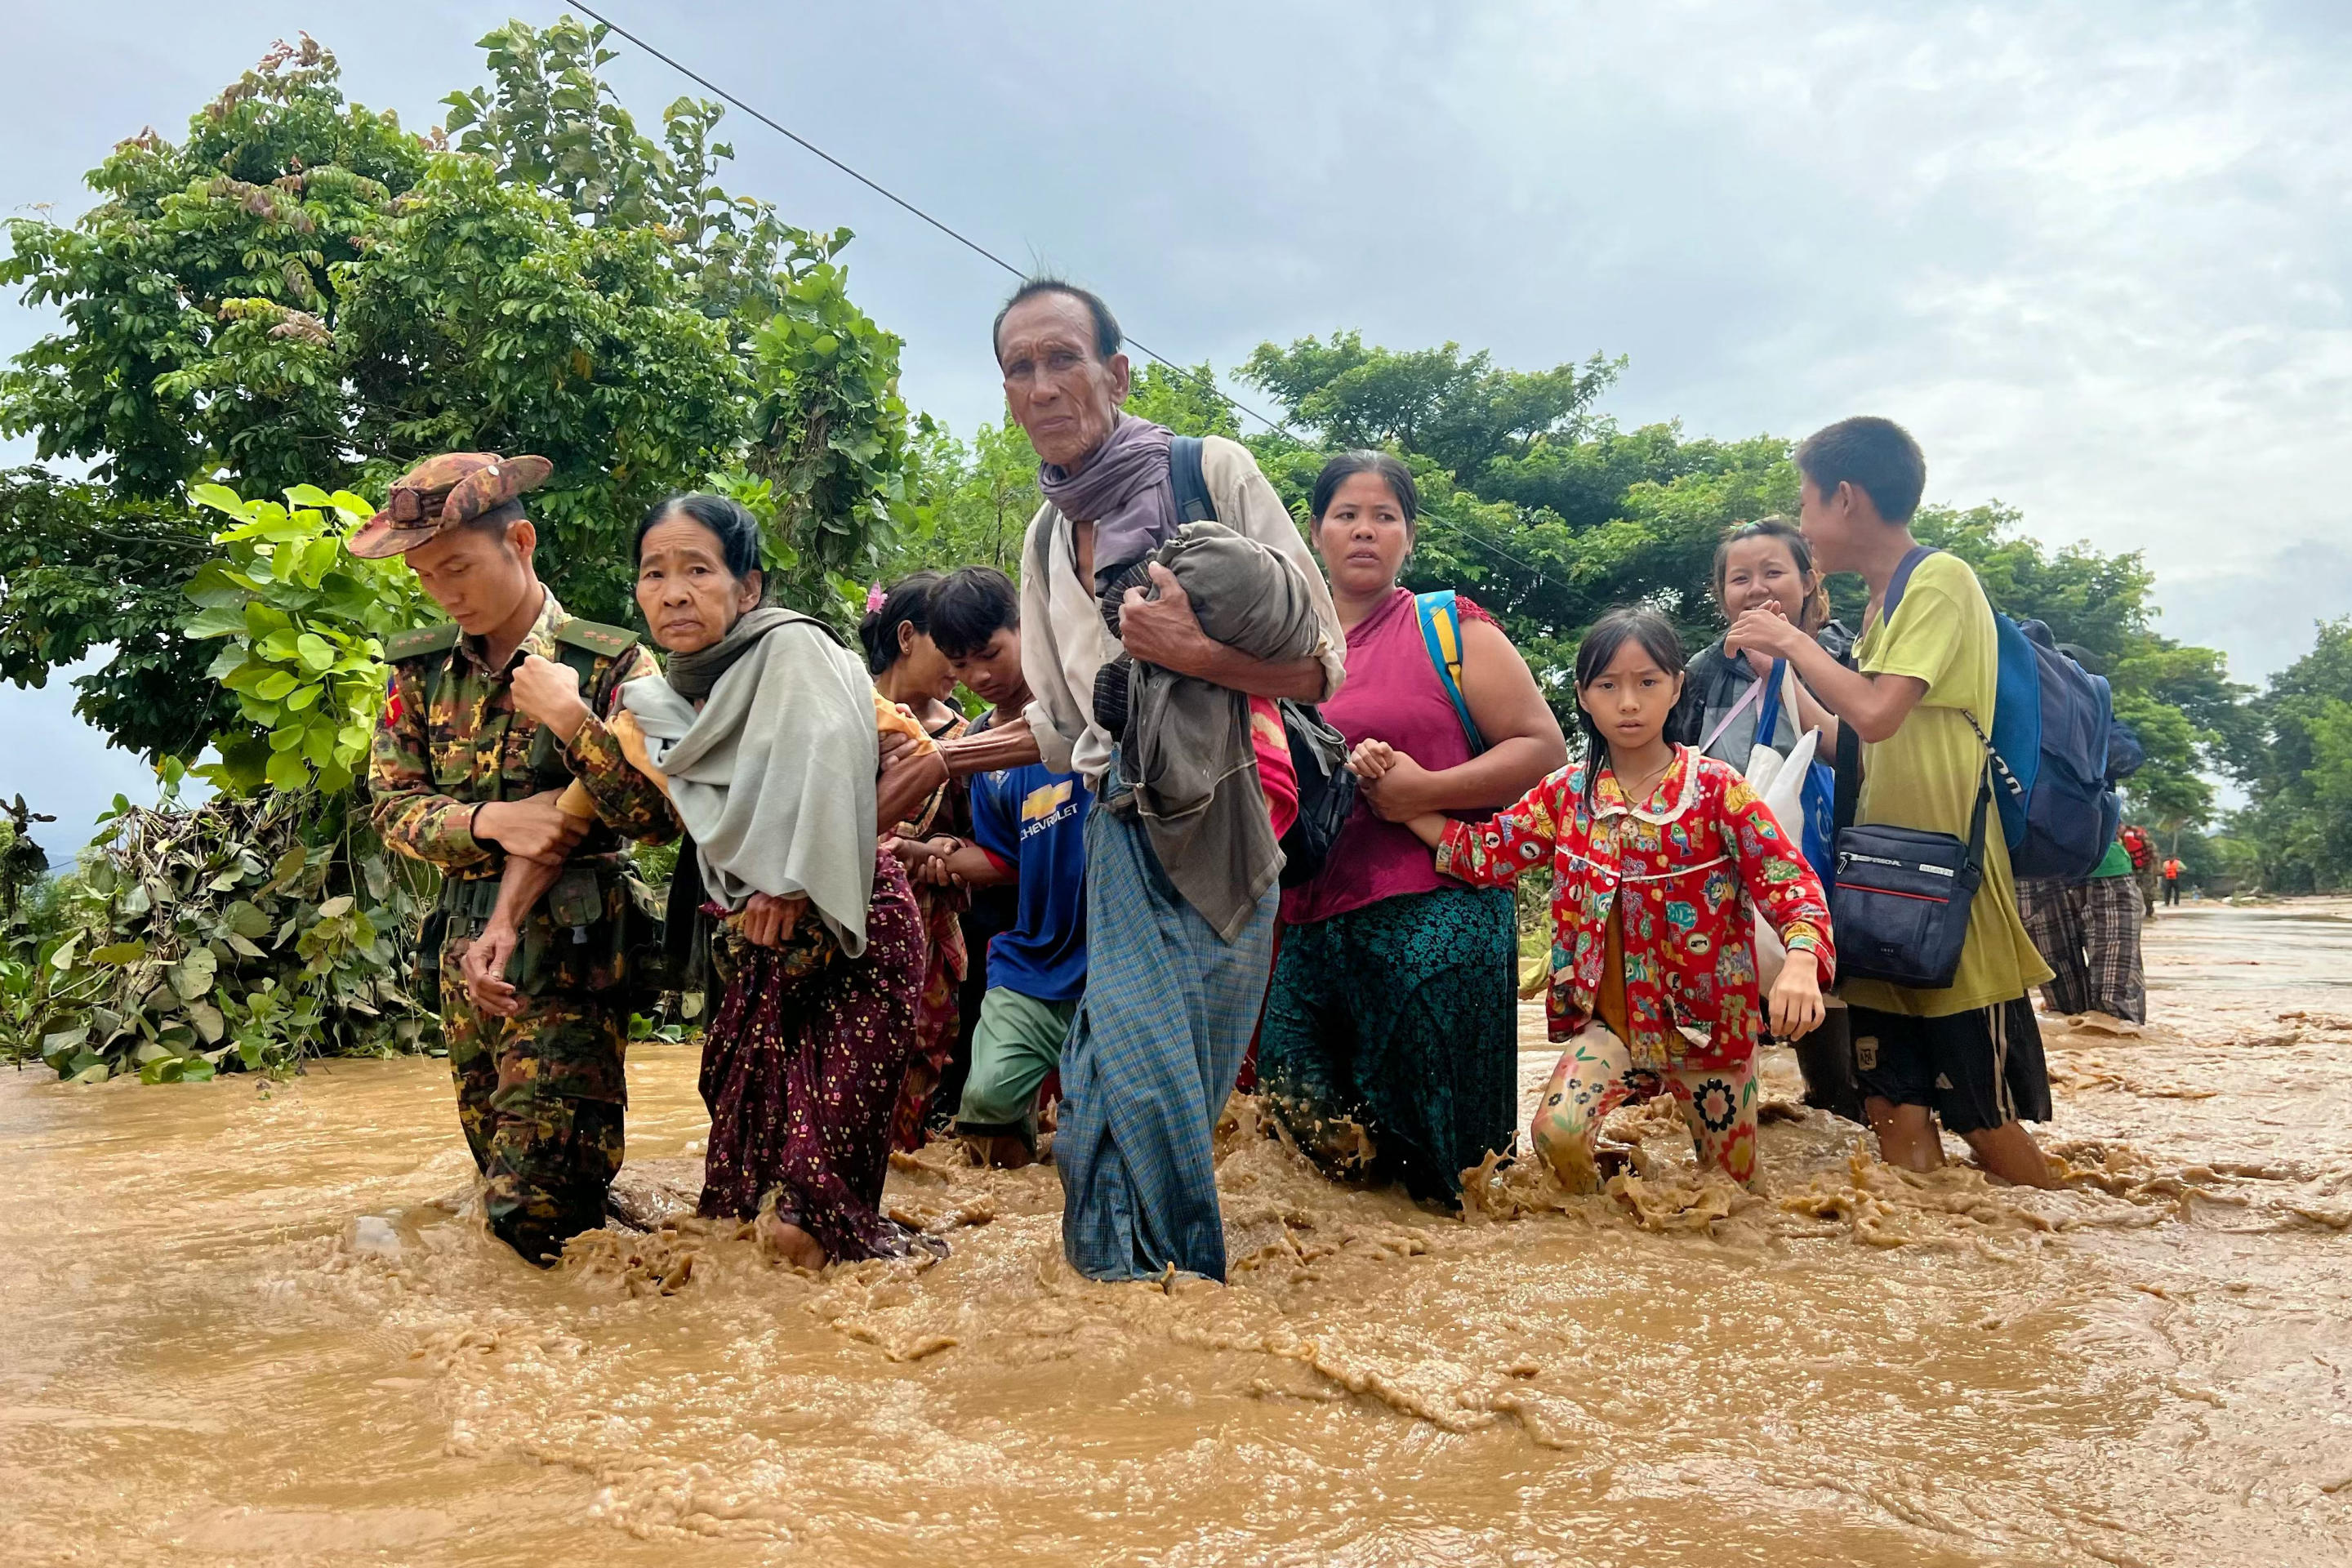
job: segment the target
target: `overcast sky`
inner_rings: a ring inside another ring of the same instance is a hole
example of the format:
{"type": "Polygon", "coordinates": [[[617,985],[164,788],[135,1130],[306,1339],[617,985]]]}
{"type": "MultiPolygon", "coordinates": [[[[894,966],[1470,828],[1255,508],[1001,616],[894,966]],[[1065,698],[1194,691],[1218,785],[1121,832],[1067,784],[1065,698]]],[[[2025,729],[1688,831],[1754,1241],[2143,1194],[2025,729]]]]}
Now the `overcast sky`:
{"type": "MultiPolygon", "coordinates": [[[[1880,412],[1908,424],[1929,454],[1931,500],[2011,502],[2042,539],[2146,552],[2171,636],[2224,647],[2240,679],[2259,679],[2308,647],[2315,619],[2352,612],[2347,423],[2352,387],[2352,7],[2339,4],[1922,5],[1790,3],[1114,5],[609,0],[608,14],[1016,263],[1042,262],[1103,289],[1137,338],[1176,358],[1233,366],[1258,342],[1350,327],[1397,348],[1455,341],[1526,369],[1603,353],[1631,360],[1607,406],[1626,425],[1678,417],[1693,434],[1800,434],[1846,413],[1880,412]]],[[[80,174],[145,123],[177,138],[192,112],[278,37],[306,27],[341,57],[348,94],[422,130],[446,91],[484,79],[474,41],[514,5],[1,1],[14,68],[0,103],[0,212],[86,209],[80,174]]],[[[1004,277],[741,115],[728,117],[740,158],[726,181],[812,227],[849,224],[854,295],[904,338],[907,398],[965,430],[1001,409],[985,334],[1004,277]]],[[[57,683],[41,694],[0,688],[0,795],[21,789],[66,819],[48,841],[68,846],[114,789],[150,790],[143,768],[80,731],[57,683]]],[[[645,122],[690,84],[623,44],[610,74],[645,122]]],[[[19,351],[45,324],[12,301],[0,304],[0,354],[19,351]]]]}

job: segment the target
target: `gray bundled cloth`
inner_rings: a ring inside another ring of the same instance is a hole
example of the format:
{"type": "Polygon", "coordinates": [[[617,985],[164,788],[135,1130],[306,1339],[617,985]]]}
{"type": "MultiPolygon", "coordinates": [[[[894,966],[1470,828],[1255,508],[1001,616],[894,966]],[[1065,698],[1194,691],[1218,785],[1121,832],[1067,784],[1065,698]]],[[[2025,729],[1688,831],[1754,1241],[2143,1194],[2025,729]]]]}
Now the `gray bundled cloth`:
{"type": "MultiPolygon", "coordinates": [[[[1240,933],[1284,866],[1256,771],[1248,697],[1240,692],[1139,660],[1133,665],[1127,726],[1121,738],[1121,768],[1158,860],[1178,891],[1225,942],[1240,933]]],[[[1213,521],[1186,524],[1153,557],[1177,576],[1207,637],[1256,659],[1283,660],[1314,654],[1322,637],[1310,592],[1295,566],[1270,549],[1213,521]]]]}
{"type": "Polygon", "coordinates": [[[622,700],[646,735],[649,756],[668,782],[671,802],[695,843],[704,886],[713,899],[733,910],[755,892],[805,896],[849,957],[863,954],[874,872],[878,752],[872,689],[864,666],[817,623],[785,612],[757,611],[775,619],[712,686],[700,712],[666,679],[646,677],[622,687],[622,700]]]}

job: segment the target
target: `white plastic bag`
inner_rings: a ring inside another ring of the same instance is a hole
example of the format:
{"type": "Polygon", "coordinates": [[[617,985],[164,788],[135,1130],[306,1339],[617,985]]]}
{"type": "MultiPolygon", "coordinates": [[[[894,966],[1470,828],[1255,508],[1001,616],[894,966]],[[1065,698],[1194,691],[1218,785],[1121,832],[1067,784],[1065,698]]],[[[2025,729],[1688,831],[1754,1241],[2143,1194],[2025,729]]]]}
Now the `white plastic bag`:
{"type": "MultiPolygon", "coordinates": [[[[1822,737],[1820,731],[1807,731],[1785,759],[1768,744],[1755,746],[1746,774],[1748,784],[1767,806],[1789,840],[1801,846],[1803,817],[1801,794],[1822,737]],[[1798,824],[1797,833],[1790,834],[1788,825],[1798,824]]],[[[1751,906],[1759,985],[1768,995],[1786,959],[1786,950],[1763,911],[1751,906]]]]}

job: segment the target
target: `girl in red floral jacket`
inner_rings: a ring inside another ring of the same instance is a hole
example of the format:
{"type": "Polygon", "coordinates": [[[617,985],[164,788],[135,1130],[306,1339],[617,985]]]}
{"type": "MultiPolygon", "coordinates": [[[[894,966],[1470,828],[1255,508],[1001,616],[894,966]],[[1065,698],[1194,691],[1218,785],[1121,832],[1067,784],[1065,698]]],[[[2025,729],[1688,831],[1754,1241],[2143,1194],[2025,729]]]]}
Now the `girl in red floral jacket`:
{"type": "MultiPolygon", "coordinates": [[[[1601,618],[1580,643],[1574,669],[1584,759],[1554,773],[1495,818],[1469,824],[1430,814],[1409,825],[1435,850],[1437,869],[1476,885],[1507,885],[1548,857],[1554,875],[1552,975],[1548,1008],[1551,1038],[1568,1043],[1530,1128],[1535,1148],[1572,1190],[1597,1186],[1593,1148],[1601,1121],[1627,1100],[1672,1093],[1680,1102],[1701,1158],[1745,1184],[1754,1175],[1757,1087],[1753,1058],[1765,1018],[1751,932],[1751,905],[1778,931],[1790,955],[1770,994],[1770,1027],[1783,1040],[1800,1037],[1820,1023],[1834,962],[1826,898],[1801,847],[1734,770],[1661,736],[1683,685],[1684,652],[1671,624],[1650,610],[1622,609],[1601,618]]],[[[1359,773],[1378,777],[1394,753],[1370,742],[1349,762],[1359,773]]]]}

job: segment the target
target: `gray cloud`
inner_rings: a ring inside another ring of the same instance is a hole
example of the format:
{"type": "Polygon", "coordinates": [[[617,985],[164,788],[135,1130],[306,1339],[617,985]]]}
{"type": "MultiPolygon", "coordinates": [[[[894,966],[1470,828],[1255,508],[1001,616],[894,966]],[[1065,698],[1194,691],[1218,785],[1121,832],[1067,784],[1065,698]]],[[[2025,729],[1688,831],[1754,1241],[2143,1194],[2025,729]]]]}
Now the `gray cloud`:
{"type": "MultiPolygon", "coordinates": [[[[1780,4],[1205,5],[1154,9],[1054,4],[796,7],[612,0],[622,18],[1023,267],[1040,260],[1104,288],[1136,336],[1178,359],[1234,364],[1258,342],[1350,326],[1400,347],[1454,339],[1521,367],[1624,352],[1632,364],[1609,405],[1628,422],[1680,416],[1695,433],[1795,433],[1862,408],[1904,418],[1929,450],[1933,496],[2016,504],[2041,537],[2147,552],[2173,633],[2214,641],[2250,679],[2299,653],[2314,617],[2352,613],[2352,578],[2299,552],[2345,538],[2343,410],[2352,404],[2352,36],[2342,6],[2244,4],[1916,6],[1780,4]]],[[[11,39],[27,71],[0,110],[13,159],[0,170],[0,211],[41,200],[79,212],[79,173],[142,122],[171,132],[276,36],[307,26],[341,54],[352,96],[429,124],[441,92],[481,79],[473,40],[509,14],[506,2],[395,6],[129,3],[106,8],[26,7],[11,39]]],[[[859,300],[904,337],[908,397],[966,429],[1001,407],[984,328],[1007,280],[977,259],[738,115],[733,186],[773,198],[799,222],[858,229],[849,258],[859,300]]],[[[625,45],[613,78],[642,112],[692,89],[625,45]]],[[[0,353],[31,341],[35,319],[0,310],[0,353]]],[[[0,690],[0,718],[32,700],[0,690]]]]}

